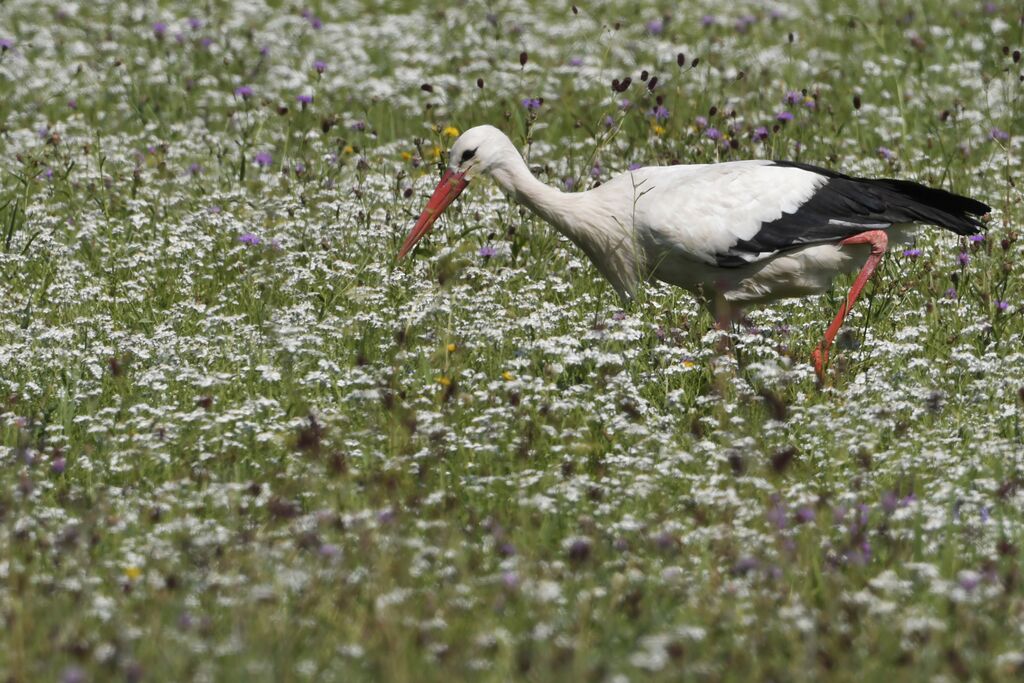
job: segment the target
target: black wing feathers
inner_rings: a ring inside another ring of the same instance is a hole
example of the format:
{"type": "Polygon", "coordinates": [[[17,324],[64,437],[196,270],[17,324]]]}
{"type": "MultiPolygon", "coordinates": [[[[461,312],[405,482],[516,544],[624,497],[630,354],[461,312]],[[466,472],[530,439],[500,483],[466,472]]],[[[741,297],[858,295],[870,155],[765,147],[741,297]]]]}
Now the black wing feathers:
{"type": "Polygon", "coordinates": [[[776,220],[762,225],[758,233],[749,240],[741,240],[727,252],[717,256],[716,261],[720,267],[736,267],[758,260],[758,256],[816,243],[834,242],[871,229],[885,229],[895,224],[922,223],[940,226],[961,235],[978,233],[982,225],[978,218],[990,211],[990,207],[981,202],[946,191],[903,180],[856,178],[822,168],[796,162],[774,161],[775,166],[795,167],[825,176],[827,180],[795,213],[785,214],[776,220]]]}

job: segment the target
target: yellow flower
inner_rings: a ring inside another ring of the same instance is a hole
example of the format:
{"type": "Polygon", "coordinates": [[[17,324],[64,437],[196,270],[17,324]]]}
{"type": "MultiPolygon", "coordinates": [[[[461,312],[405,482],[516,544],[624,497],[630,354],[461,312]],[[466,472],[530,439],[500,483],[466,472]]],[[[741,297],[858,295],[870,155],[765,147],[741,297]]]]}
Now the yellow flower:
{"type": "Polygon", "coordinates": [[[447,346],[447,352],[452,353],[456,351],[457,347],[455,343],[449,343],[447,346]]]}
{"type": "Polygon", "coordinates": [[[432,152],[434,159],[440,159],[443,151],[441,147],[439,146],[434,146],[432,152]]]}
{"type": "Polygon", "coordinates": [[[400,155],[403,160],[408,161],[412,159],[412,153],[407,151],[404,151],[400,153],[400,155]]]}
{"type": "Polygon", "coordinates": [[[451,379],[446,376],[441,375],[435,378],[436,383],[446,387],[451,385],[451,379]]]}
{"type": "Polygon", "coordinates": [[[342,150],[344,154],[351,154],[354,152],[354,148],[350,145],[345,145],[342,150]]]}
{"type": "Polygon", "coordinates": [[[142,570],[138,567],[133,565],[126,567],[123,571],[124,574],[129,580],[134,581],[140,578],[142,574],[142,570]]]}
{"type": "Polygon", "coordinates": [[[460,133],[459,129],[453,126],[446,126],[442,131],[442,135],[453,138],[459,137],[460,133]]]}
{"type": "Polygon", "coordinates": [[[682,361],[682,363],[683,367],[688,369],[692,368],[696,366],[696,363],[689,359],[687,359],[682,361]]]}
{"type": "Polygon", "coordinates": [[[662,136],[665,132],[665,128],[657,123],[652,126],[652,130],[655,135],[662,136]]]}
{"type": "Polygon", "coordinates": [[[503,379],[507,381],[511,381],[514,379],[514,375],[509,371],[507,370],[502,373],[502,375],[503,379]]]}

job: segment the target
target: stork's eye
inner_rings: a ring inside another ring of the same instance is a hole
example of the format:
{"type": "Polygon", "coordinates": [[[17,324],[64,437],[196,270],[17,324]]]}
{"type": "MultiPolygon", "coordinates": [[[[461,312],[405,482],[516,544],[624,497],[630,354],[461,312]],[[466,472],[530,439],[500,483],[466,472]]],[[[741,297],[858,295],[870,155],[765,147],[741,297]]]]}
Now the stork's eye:
{"type": "Polygon", "coordinates": [[[473,149],[471,150],[467,150],[461,155],[460,163],[464,163],[472,158],[475,154],[477,150],[473,149]]]}

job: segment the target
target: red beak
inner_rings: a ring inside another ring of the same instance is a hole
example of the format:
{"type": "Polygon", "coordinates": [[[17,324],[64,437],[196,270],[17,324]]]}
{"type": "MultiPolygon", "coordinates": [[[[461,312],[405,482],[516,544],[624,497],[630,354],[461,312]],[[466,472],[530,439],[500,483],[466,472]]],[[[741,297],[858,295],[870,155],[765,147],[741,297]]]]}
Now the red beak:
{"type": "Polygon", "coordinates": [[[435,221],[441,214],[467,186],[469,181],[464,178],[464,174],[446,170],[420,217],[402,245],[397,258],[402,259],[413,247],[431,228],[435,221]]]}

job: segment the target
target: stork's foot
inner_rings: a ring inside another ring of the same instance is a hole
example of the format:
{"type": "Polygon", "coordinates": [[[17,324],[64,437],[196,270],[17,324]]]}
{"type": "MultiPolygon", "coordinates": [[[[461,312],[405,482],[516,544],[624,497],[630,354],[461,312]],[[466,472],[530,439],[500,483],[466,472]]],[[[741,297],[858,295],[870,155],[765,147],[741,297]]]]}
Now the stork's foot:
{"type": "Polygon", "coordinates": [[[824,372],[828,362],[828,349],[819,346],[812,351],[812,361],[818,378],[820,382],[824,382],[824,372]]]}

